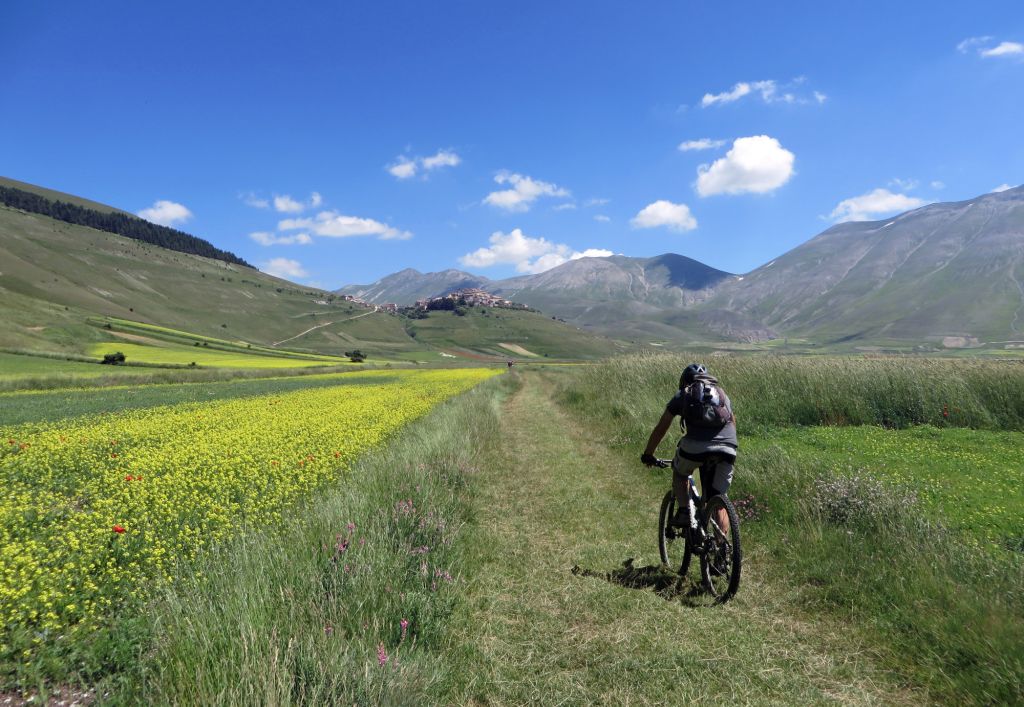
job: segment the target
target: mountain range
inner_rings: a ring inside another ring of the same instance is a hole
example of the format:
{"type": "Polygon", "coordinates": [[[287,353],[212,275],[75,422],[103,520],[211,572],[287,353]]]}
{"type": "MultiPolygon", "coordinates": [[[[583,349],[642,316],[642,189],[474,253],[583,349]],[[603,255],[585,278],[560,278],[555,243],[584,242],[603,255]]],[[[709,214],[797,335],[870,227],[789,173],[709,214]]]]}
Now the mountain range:
{"type": "Polygon", "coordinates": [[[670,253],[650,258],[620,256],[575,259],[540,274],[495,280],[457,270],[423,274],[409,268],[368,285],[350,285],[337,292],[359,296],[371,302],[405,304],[465,287],[479,287],[601,333],[633,339],[650,338],[689,342],[720,338],[754,341],[784,336],[805,338],[828,343],[898,341],[954,345],[980,341],[1004,341],[1024,338],[1024,186],[961,201],[930,204],[888,219],[837,224],[766,264],[740,276],[720,271],[687,257],[670,253]]]}

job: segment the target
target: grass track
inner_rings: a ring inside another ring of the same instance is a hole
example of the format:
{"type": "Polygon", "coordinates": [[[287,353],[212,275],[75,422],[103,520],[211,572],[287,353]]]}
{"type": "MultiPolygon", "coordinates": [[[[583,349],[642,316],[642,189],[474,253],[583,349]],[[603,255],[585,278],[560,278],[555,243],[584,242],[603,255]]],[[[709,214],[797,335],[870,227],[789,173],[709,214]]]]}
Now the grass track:
{"type": "Polygon", "coordinates": [[[700,701],[756,703],[918,703],[924,698],[878,667],[868,638],[851,626],[795,614],[787,589],[765,576],[771,564],[758,545],[756,523],[746,526],[744,581],[737,599],[722,607],[710,607],[701,596],[684,591],[668,600],[653,586],[670,578],[656,567],[655,531],[657,505],[669,479],[627,464],[585,428],[560,411],[549,395],[553,387],[546,374],[521,374],[523,386],[504,408],[502,443],[486,452],[477,498],[467,602],[451,636],[450,676],[437,685],[437,699],[459,703],[628,703],[639,704],[700,701]],[[601,578],[606,573],[615,574],[630,557],[635,567],[652,566],[634,589],[601,578]],[[598,576],[578,576],[570,571],[574,565],[598,576]]]}

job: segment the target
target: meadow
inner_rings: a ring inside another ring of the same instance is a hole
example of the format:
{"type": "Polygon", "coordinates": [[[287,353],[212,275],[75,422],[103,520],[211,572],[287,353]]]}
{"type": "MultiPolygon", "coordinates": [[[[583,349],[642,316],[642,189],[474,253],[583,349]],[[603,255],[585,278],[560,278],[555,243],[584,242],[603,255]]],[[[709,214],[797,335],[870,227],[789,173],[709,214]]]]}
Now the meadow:
{"type": "Polygon", "coordinates": [[[159,365],[221,367],[242,369],[249,368],[293,368],[332,365],[351,365],[347,359],[336,358],[306,359],[294,357],[253,354],[241,352],[223,351],[201,347],[191,347],[170,345],[153,346],[121,341],[91,344],[87,352],[99,360],[107,353],[124,352],[127,363],[139,363],[159,365]]]}
{"type": "MultiPolygon", "coordinates": [[[[1024,513],[1023,467],[1019,451],[1024,445],[1024,365],[1019,361],[958,361],[912,358],[869,359],[702,356],[733,398],[740,438],[740,454],[731,496],[757,512],[742,530],[751,543],[761,546],[788,583],[800,589],[795,599],[804,610],[834,615],[869,629],[872,643],[885,652],[892,668],[945,700],[976,703],[1011,702],[1019,698],[1024,672],[1021,638],[1024,633],[1024,513]]],[[[636,456],[678,384],[679,373],[694,355],[628,356],[582,370],[561,392],[562,404],[605,437],[626,458],[636,456]]],[[[670,457],[673,434],[659,454],[670,457]]]]}
{"type": "Polygon", "coordinates": [[[338,482],[355,461],[441,401],[465,391],[496,372],[485,368],[460,370],[367,372],[356,378],[337,376],[336,384],[197,403],[190,402],[86,415],[53,422],[42,420],[1,428],[0,470],[5,480],[0,509],[0,663],[5,679],[22,685],[75,670],[89,672],[110,659],[114,643],[104,640],[115,618],[145,602],[156,585],[174,582],[177,568],[192,562],[204,550],[248,529],[289,524],[289,511],[317,489],[338,482]]]}

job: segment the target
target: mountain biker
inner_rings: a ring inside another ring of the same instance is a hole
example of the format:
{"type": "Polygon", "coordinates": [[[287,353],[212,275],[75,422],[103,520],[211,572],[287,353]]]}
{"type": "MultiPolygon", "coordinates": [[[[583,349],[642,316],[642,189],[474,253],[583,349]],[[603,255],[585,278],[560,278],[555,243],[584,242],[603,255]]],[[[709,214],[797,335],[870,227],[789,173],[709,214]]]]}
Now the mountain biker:
{"type": "MultiPolygon", "coordinates": [[[[684,433],[678,443],[672,463],[673,473],[673,487],[678,509],[672,523],[678,527],[694,526],[696,519],[689,519],[688,493],[693,486],[692,472],[696,469],[701,468],[702,499],[706,503],[714,495],[726,493],[731,483],[738,446],[735,419],[728,396],[703,364],[693,363],[685,368],[681,376],[678,391],[668,403],[660,419],[652,431],[640,461],[649,467],[658,463],[654,453],[677,415],[680,419],[680,426],[684,433]],[[694,418],[694,395],[702,391],[712,391],[706,396],[715,398],[714,403],[718,409],[717,416],[710,420],[694,418]]],[[[724,509],[719,509],[716,519],[724,534],[730,533],[728,515],[724,509]]]]}

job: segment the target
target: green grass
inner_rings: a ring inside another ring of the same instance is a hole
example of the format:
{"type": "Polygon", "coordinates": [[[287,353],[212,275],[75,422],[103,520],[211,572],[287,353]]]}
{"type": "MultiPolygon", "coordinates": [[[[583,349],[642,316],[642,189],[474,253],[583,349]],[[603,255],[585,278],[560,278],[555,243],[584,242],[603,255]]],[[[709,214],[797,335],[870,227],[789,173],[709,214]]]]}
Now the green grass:
{"type": "Polygon", "coordinates": [[[445,311],[433,311],[427,319],[409,320],[406,327],[408,331],[413,332],[418,343],[455,353],[466,351],[504,358],[515,356],[498,344],[503,343],[516,344],[540,356],[561,359],[595,359],[623,350],[625,345],[579,330],[541,313],[505,309],[470,307],[464,317],[445,311]]]}
{"type": "Polygon", "coordinates": [[[931,518],[954,528],[968,530],[980,539],[1003,545],[1009,540],[1024,541],[1024,464],[1020,453],[1024,446],[1024,433],[963,429],[939,429],[927,426],[898,430],[862,427],[826,427],[784,428],[767,435],[747,439],[746,446],[757,451],[772,445],[781,446],[796,467],[818,474],[861,474],[867,477],[881,479],[913,491],[920,499],[923,511],[931,518]]]}
{"type": "Polygon", "coordinates": [[[0,381],[39,376],[95,377],[109,373],[108,367],[100,367],[95,363],[91,363],[0,352],[0,381]]]}
{"type": "Polygon", "coordinates": [[[440,669],[449,621],[463,585],[461,527],[467,512],[467,483],[476,473],[475,452],[492,444],[498,432],[497,401],[503,386],[500,378],[443,405],[405,430],[394,444],[359,463],[341,484],[328,490],[297,511],[283,528],[248,533],[208,554],[196,567],[182,567],[180,579],[137,619],[121,623],[116,641],[124,646],[113,674],[102,684],[112,704],[351,704],[412,703],[420,700],[440,669]],[[350,542],[343,552],[336,548],[344,539],[350,542]]]}
{"type": "Polygon", "coordinates": [[[222,351],[201,347],[173,346],[175,345],[153,346],[119,341],[93,344],[87,351],[98,360],[108,353],[121,352],[125,354],[127,363],[142,363],[162,365],[190,365],[227,368],[295,368],[313,366],[338,365],[355,365],[343,359],[321,360],[306,360],[295,357],[273,357],[264,355],[222,351]]]}
{"type": "MultiPolygon", "coordinates": [[[[755,526],[762,560],[781,583],[801,588],[794,600],[806,611],[867,628],[888,668],[942,702],[984,704],[1017,702],[1024,682],[1024,655],[1019,648],[1024,629],[1024,562],[1020,552],[986,540],[979,547],[980,524],[1014,536],[1020,527],[1019,454],[1024,391],[1024,374],[1019,364],[974,361],[739,358],[711,358],[709,365],[734,400],[740,433],[740,454],[732,496],[750,495],[769,510],[755,526]],[[919,490],[922,500],[916,503],[908,491],[919,490]],[[962,489],[973,484],[985,493],[962,489]],[[906,428],[895,432],[880,426],[906,428]]],[[[627,457],[635,457],[676,386],[680,370],[693,356],[629,357],[581,370],[561,397],[575,415],[627,457]]],[[[671,454],[668,440],[661,455],[671,454]]]]}

